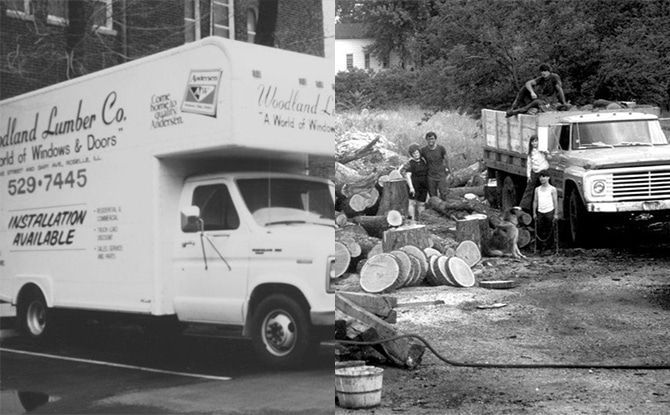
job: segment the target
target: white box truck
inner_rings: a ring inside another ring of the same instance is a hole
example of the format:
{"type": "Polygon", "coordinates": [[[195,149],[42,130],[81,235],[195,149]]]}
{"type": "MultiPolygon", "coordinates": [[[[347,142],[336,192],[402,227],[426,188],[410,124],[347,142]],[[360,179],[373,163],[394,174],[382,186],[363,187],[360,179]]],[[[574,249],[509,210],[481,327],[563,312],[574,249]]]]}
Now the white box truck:
{"type": "Polygon", "coordinates": [[[334,153],[333,122],[334,101],[332,64],[323,58],[212,37],[0,102],[0,300],[16,304],[18,324],[30,337],[41,338],[49,334],[59,310],[91,312],[174,321],[196,332],[198,327],[215,327],[219,333],[250,338],[263,360],[278,366],[295,364],[325,337],[333,338],[334,292],[330,285],[334,253],[334,188],[329,180],[307,175],[307,157],[332,157],[334,153]]]}

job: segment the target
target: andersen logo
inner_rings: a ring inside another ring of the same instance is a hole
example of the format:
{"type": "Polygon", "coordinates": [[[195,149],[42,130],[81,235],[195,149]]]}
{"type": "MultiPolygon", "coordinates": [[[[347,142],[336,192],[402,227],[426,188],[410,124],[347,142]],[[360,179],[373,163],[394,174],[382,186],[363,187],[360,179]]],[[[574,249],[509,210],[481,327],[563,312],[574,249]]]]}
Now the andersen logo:
{"type": "Polygon", "coordinates": [[[194,113],[216,117],[217,113],[217,104],[222,70],[192,70],[189,75],[181,111],[194,113]]]}

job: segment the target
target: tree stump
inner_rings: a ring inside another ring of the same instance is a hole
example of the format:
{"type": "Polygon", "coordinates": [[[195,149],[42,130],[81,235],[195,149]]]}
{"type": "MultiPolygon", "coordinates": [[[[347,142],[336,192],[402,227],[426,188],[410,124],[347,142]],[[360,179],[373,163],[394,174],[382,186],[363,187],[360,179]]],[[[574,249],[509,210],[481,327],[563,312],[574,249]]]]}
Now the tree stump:
{"type": "Polygon", "coordinates": [[[487,216],[482,214],[473,214],[465,217],[465,218],[456,221],[457,240],[460,242],[467,240],[473,241],[477,246],[481,248],[481,241],[488,238],[489,228],[489,220],[487,216]]]}
{"type": "Polygon", "coordinates": [[[430,235],[426,226],[424,225],[410,225],[392,229],[390,229],[384,232],[382,238],[382,246],[384,252],[389,252],[403,247],[407,245],[412,245],[421,249],[427,248],[432,246],[430,235]]]}
{"type": "Polygon", "coordinates": [[[376,216],[385,215],[391,210],[395,210],[401,213],[404,218],[408,215],[409,194],[407,185],[405,179],[396,179],[385,182],[379,207],[376,216]]]}

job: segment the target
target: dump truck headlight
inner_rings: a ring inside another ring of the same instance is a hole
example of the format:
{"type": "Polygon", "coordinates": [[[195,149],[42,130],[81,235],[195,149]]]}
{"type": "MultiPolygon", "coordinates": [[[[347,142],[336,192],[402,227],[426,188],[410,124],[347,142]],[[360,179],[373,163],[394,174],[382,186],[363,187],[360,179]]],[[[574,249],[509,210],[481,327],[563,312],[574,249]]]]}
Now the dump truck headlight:
{"type": "Polygon", "coordinates": [[[601,195],[605,192],[606,188],[606,184],[605,180],[595,180],[592,185],[592,194],[597,195],[601,195]]]}

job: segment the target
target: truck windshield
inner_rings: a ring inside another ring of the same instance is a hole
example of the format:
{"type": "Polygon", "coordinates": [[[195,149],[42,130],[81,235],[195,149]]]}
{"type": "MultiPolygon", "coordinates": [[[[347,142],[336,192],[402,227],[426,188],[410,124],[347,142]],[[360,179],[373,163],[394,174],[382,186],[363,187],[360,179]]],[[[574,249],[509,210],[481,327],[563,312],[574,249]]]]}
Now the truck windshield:
{"type": "Polygon", "coordinates": [[[306,223],[331,224],[334,219],[334,204],[328,183],[291,178],[254,178],[252,179],[238,179],[237,184],[241,194],[249,210],[260,225],[265,226],[277,224],[306,223]]]}
{"type": "Polygon", "coordinates": [[[582,149],[589,148],[614,147],[625,146],[641,146],[662,145],[669,144],[657,120],[629,120],[627,121],[587,123],[579,123],[575,124],[574,147],[582,149]]]}

